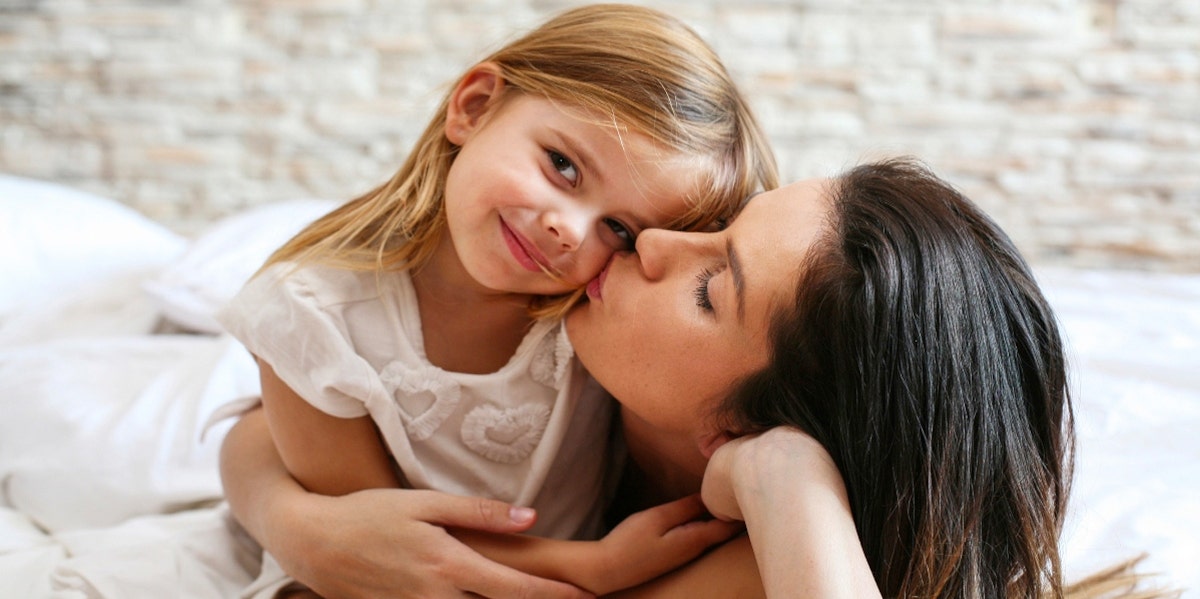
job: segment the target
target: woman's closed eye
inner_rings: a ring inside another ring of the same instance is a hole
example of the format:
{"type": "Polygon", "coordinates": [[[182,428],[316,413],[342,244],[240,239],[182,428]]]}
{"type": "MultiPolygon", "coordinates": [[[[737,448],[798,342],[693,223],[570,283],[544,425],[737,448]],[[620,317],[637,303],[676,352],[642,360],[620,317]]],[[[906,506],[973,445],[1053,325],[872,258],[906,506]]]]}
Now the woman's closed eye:
{"type": "Polygon", "coordinates": [[[707,312],[713,312],[713,307],[709,293],[709,282],[717,272],[709,268],[704,268],[696,278],[697,284],[693,291],[695,299],[696,305],[707,312]]]}
{"type": "Polygon", "coordinates": [[[551,165],[553,169],[564,177],[571,186],[575,186],[578,182],[579,174],[574,164],[565,155],[553,150],[546,150],[551,165]]]}

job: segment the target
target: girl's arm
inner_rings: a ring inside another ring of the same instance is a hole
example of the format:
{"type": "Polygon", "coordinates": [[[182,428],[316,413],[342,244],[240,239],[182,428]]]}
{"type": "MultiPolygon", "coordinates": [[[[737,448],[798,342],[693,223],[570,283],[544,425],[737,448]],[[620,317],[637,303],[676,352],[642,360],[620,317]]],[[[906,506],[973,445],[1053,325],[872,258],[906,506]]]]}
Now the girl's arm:
{"type": "Polygon", "coordinates": [[[467,591],[486,597],[536,597],[580,599],[589,595],[568,584],[527,575],[484,558],[447,534],[443,525],[502,533],[525,531],[533,522],[533,512],[511,508],[503,502],[480,498],[461,497],[429,491],[395,489],[362,491],[334,498],[308,492],[290,476],[270,436],[262,409],[245,414],[228,434],[221,448],[220,467],[226,496],[233,514],[252,536],[275,556],[284,570],[325,597],[460,597],[467,591]]]}
{"type": "Polygon", "coordinates": [[[466,530],[452,530],[454,535],[485,556],[528,573],[569,582],[598,595],[619,591],[654,579],[692,560],[713,545],[727,540],[743,528],[738,524],[709,519],[699,496],[691,496],[631,515],[599,541],[567,541],[517,535],[498,535],[466,530]]]}
{"type": "Polygon", "coordinates": [[[767,597],[874,598],[880,595],[857,534],[843,481],[831,457],[813,438],[795,429],[779,427],[755,437],[738,439],[726,443],[715,452],[707,467],[703,484],[703,498],[710,511],[719,517],[745,521],[767,597]]]}
{"type": "Polygon", "coordinates": [[[373,488],[398,488],[400,484],[391,466],[389,454],[370,417],[342,418],[331,416],[314,407],[278,378],[271,366],[260,359],[256,359],[260,373],[263,408],[275,446],[289,473],[308,490],[319,494],[337,496],[373,488]]]}

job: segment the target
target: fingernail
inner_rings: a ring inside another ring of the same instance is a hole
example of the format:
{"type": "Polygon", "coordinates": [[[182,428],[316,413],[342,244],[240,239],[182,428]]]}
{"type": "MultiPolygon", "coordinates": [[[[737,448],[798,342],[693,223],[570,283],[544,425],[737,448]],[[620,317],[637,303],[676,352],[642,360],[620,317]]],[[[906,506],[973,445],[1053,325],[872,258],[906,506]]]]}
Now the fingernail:
{"type": "Polygon", "coordinates": [[[535,516],[535,510],[527,507],[511,507],[509,513],[511,520],[517,523],[522,524],[532,521],[535,516]]]}

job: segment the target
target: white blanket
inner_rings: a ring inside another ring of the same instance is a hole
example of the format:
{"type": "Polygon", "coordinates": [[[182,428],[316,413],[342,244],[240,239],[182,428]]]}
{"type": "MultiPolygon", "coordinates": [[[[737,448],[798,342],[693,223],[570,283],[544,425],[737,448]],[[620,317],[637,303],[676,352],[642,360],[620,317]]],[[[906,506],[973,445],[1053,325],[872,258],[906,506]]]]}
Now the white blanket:
{"type": "MultiPolygon", "coordinates": [[[[104,199],[0,175],[0,232],[13,227],[13,213],[32,223],[46,218],[45,240],[27,234],[21,244],[0,245],[0,451],[0,597],[156,597],[224,598],[251,581],[255,552],[230,531],[220,497],[215,454],[227,425],[200,437],[205,417],[216,405],[257,391],[257,374],[249,357],[235,342],[210,330],[212,308],[230,294],[285,236],[333,204],[308,199],[233,216],[189,243],[104,199]],[[64,250],[62,235],[72,236],[70,253],[64,250]]],[[[1120,559],[1148,551],[1144,570],[1162,573],[1162,583],[1190,589],[1183,596],[1200,598],[1200,431],[1200,276],[1041,269],[1039,277],[1059,315],[1070,347],[1079,442],[1077,479],[1064,538],[1066,568],[1072,579],[1120,559]]]]}

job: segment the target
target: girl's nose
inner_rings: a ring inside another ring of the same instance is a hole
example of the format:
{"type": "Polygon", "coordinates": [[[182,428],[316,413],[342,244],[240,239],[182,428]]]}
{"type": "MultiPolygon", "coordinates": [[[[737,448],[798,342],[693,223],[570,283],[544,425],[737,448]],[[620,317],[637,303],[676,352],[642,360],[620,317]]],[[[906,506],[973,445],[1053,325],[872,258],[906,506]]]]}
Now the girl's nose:
{"type": "Polygon", "coordinates": [[[681,232],[662,229],[646,229],[638,235],[635,246],[644,273],[650,280],[656,280],[665,276],[675,265],[701,257],[707,247],[706,243],[712,234],[681,232]]]}
{"type": "Polygon", "coordinates": [[[585,210],[575,207],[565,207],[555,210],[548,210],[543,213],[541,219],[543,226],[563,251],[573,251],[578,249],[587,235],[590,218],[585,210]]]}

